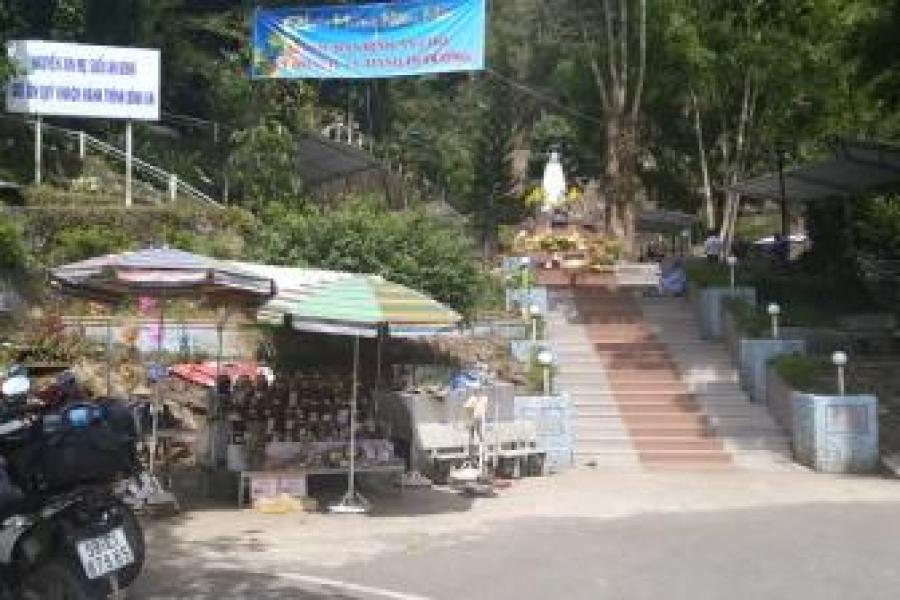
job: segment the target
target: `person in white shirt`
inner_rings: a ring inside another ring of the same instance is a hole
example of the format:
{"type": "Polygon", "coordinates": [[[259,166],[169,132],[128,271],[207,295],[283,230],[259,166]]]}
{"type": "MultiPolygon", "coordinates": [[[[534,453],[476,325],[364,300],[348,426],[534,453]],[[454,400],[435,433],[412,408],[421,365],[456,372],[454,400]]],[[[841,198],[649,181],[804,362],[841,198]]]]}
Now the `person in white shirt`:
{"type": "Polygon", "coordinates": [[[722,251],[722,243],[720,238],[712,232],[704,244],[704,249],[707,259],[712,262],[718,261],[722,251]]]}

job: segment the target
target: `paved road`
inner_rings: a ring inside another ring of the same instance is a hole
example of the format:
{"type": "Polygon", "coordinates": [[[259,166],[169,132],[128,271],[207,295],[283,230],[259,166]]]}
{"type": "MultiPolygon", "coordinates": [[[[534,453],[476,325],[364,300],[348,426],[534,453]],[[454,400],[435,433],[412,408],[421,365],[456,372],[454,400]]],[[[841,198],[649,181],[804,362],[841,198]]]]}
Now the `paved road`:
{"type": "MultiPolygon", "coordinates": [[[[129,596],[134,600],[186,599],[323,600],[355,599],[432,600],[612,599],[619,600],[738,600],[777,599],[894,600],[900,596],[900,500],[883,502],[816,503],[731,510],[691,511],[683,513],[647,514],[613,519],[530,517],[486,523],[483,531],[462,533],[453,541],[412,543],[334,569],[293,560],[282,553],[274,558],[264,545],[242,547],[242,554],[249,557],[239,566],[226,560],[206,561],[192,557],[189,549],[169,549],[168,560],[150,567],[147,576],[129,596]],[[254,568],[254,551],[260,559],[254,568]]],[[[238,544],[238,538],[219,538],[219,545],[238,544]]],[[[427,530],[418,539],[430,540],[427,530]]]]}

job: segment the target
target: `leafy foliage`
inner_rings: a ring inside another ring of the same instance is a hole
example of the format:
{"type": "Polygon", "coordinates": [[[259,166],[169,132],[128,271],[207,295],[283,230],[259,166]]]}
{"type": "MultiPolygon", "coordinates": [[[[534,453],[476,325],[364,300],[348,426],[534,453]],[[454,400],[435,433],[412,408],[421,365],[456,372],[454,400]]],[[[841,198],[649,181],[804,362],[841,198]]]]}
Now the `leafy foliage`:
{"type": "Polygon", "coordinates": [[[18,221],[10,218],[5,218],[0,223],[0,271],[18,271],[25,267],[27,258],[23,235],[23,231],[18,221]]]}
{"type": "Polygon", "coordinates": [[[823,390],[823,384],[829,373],[830,367],[824,358],[808,356],[799,354],[791,354],[776,358],[773,363],[779,376],[794,389],[807,392],[826,391],[833,391],[833,389],[823,390]]]}
{"type": "MultiPolygon", "coordinates": [[[[475,142],[475,159],[471,200],[468,207],[476,226],[480,230],[486,255],[494,254],[498,241],[498,229],[500,225],[520,221],[525,212],[525,205],[516,193],[512,165],[512,157],[517,127],[513,98],[508,87],[496,82],[488,83],[487,103],[480,117],[480,132],[475,142]]],[[[508,54],[502,46],[498,51],[498,68],[508,68],[508,54]]]]}
{"type": "Polygon", "coordinates": [[[870,199],[857,207],[856,238],[861,249],[866,252],[880,258],[891,259],[900,259],[900,197],[893,196],[870,199]]]}
{"type": "Polygon", "coordinates": [[[470,316],[474,311],[480,283],[479,271],[471,259],[471,250],[462,231],[447,227],[419,211],[396,213],[387,211],[379,201],[366,198],[348,201],[334,210],[315,208],[297,210],[280,203],[272,203],[262,213],[255,247],[257,259],[274,264],[305,266],[381,275],[388,279],[423,291],[470,316]]]}
{"type": "MultiPolygon", "coordinates": [[[[245,242],[254,227],[253,217],[243,210],[233,209],[211,211],[195,207],[182,207],[128,211],[74,206],[31,210],[26,215],[24,225],[25,237],[36,267],[50,267],[95,255],[127,249],[166,244],[171,246],[224,258],[239,258],[247,253],[245,242]]],[[[32,198],[32,202],[41,203],[41,198],[32,198]]]]}
{"type": "Polygon", "coordinates": [[[77,261],[101,255],[122,251],[129,248],[131,241],[126,232],[93,225],[88,226],[68,228],[60,232],[54,247],[48,256],[52,264],[60,264],[77,261]]]}

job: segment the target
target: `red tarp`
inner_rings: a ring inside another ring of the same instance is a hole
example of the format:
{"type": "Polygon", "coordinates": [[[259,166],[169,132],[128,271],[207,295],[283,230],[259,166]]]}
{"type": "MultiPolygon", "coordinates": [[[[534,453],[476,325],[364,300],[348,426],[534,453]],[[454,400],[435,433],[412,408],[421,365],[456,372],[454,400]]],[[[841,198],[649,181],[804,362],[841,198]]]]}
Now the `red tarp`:
{"type": "MultiPolygon", "coordinates": [[[[171,367],[171,373],[191,383],[210,388],[214,385],[217,369],[215,360],[201,363],[178,364],[171,367]]],[[[260,371],[259,366],[256,362],[239,362],[237,363],[222,363],[221,373],[228,376],[232,382],[243,375],[254,379],[260,371]]]]}

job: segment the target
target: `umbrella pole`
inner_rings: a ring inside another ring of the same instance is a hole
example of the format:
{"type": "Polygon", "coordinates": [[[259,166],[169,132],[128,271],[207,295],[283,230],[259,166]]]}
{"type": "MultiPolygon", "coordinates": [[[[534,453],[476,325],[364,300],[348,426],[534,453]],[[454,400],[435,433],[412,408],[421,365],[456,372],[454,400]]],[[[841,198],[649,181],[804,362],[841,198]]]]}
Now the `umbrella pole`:
{"type": "Polygon", "coordinates": [[[112,368],[112,327],[111,322],[112,316],[107,314],[106,331],[106,394],[109,398],[112,394],[111,388],[112,368]]]}
{"type": "Polygon", "coordinates": [[[382,359],[383,345],[382,337],[380,334],[377,339],[377,359],[376,382],[376,390],[381,391],[382,373],[382,359]]]}
{"type": "Polygon", "coordinates": [[[355,496],[355,466],[356,444],[356,414],[357,410],[360,342],[358,335],[354,339],[353,362],[353,386],[351,394],[349,422],[350,432],[350,460],[348,490],[351,501],[355,496]]]}
{"type": "Polygon", "coordinates": [[[353,353],[353,387],[351,392],[349,421],[350,435],[350,460],[348,478],[348,491],[339,503],[329,507],[329,511],[337,513],[354,514],[364,513],[370,511],[370,502],[356,491],[355,486],[356,422],[356,414],[358,391],[360,343],[358,335],[354,338],[353,353]]]}
{"type": "MultiPolygon", "coordinates": [[[[161,400],[161,384],[158,372],[155,384],[155,400],[151,409],[151,450],[149,464],[150,474],[155,473],[155,464],[158,441],[159,420],[158,413],[161,400]]],[[[161,367],[162,359],[163,345],[165,326],[165,299],[160,299],[160,308],[158,330],[157,358],[161,367]]]]}
{"type": "Polygon", "coordinates": [[[224,344],[223,339],[226,316],[217,323],[217,348],[216,375],[213,387],[212,403],[209,408],[208,417],[208,428],[210,452],[210,465],[213,470],[216,470],[217,464],[217,445],[219,438],[218,428],[219,408],[220,397],[219,392],[219,381],[222,373],[223,347],[224,344]]]}

